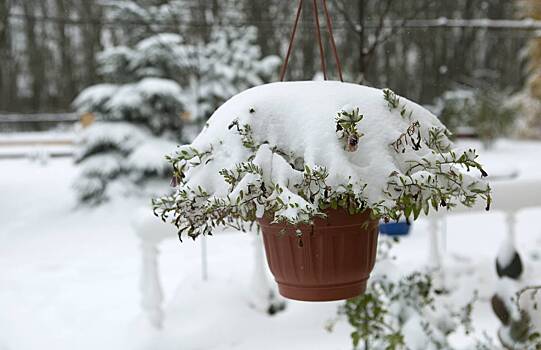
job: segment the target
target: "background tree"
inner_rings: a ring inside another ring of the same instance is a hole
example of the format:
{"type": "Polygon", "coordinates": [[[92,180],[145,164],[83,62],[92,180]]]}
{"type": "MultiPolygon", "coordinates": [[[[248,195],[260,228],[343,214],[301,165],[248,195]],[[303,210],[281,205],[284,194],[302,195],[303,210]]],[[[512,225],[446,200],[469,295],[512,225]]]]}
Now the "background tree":
{"type": "MultiPolygon", "coordinates": [[[[277,70],[279,59],[274,56],[263,57],[256,43],[257,36],[255,28],[212,27],[207,42],[203,42],[198,36],[192,38],[179,35],[174,32],[153,34],[164,28],[179,31],[180,19],[184,14],[183,2],[150,3],[145,7],[132,1],[114,1],[108,3],[111,18],[120,21],[128,17],[134,22],[145,23],[146,31],[121,32],[117,36],[124,36],[128,42],[136,41],[132,46],[114,46],[98,54],[98,71],[105,82],[88,87],[75,99],[74,106],[80,113],[93,113],[100,122],[82,134],[80,151],[76,160],[81,166],[81,177],[75,182],[81,202],[99,203],[108,197],[107,192],[110,184],[120,179],[125,183],[141,185],[151,182],[154,178],[167,175],[163,155],[173,151],[176,144],[192,137],[190,132],[183,133],[183,125],[188,120],[201,126],[216,108],[232,96],[243,90],[270,80],[277,70]]],[[[234,11],[231,18],[236,16],[234,11]]]]}
{"type": "Polygon", "coordinates": [[[9,14],[11,10],[12,3],[11,0],[0,0],[0,111],[10,109],[14,98],[16,94],[15,87],[15,78],[18,74],[17,69],[13,55],[12,42],[12,35],[9,23],[9,14]]]}
{"type": "MultiPolygon", "coordinates": [[[[520,126],[519,133],[527,137],[541,137],[541,37],[538,35],[530,39],[527,45],[528,58],[526,87],[517,97],[518,106],[522,109],[523,115],[520,126]]],[[[519,0],[518,3],[520,10],[520,15],[525,18],[531,18],[541,20],[541,3],[534,0],[519,0]]]]}
{"type": "Polygon", "coordinates": [[[182,38],[174,34],[163,34],[144,39],[133,48],[125,47],[117,47],[106,50],[99,55],[99,68],[108,82],[92,86],[82,91],[74,102],[74,106],[81,113],[92,113],[99,121],[82,133],[76,162],[81,166],[81,174],[74,184],[80,201],[95,204],[107,199],[111,184],[123,181],[123,185],[120,191],[132,190],[146,183],[157,177],[163,177],[168,174],[167,166],[163,155],[173,150],[177,142],[181,140],[183,121],[180,114],[187,109],[181,86],[175,81],[167,78],[173,69],[182,70],[182,62],[176,54],[182,44],[182,38]],[[158,44],[169,49],[156,52],[151,48],[158,44]]]}
{"type": "MultiPolygon", "coordinates": [[[[11,49],[2,51],[3,61],[2,69],[12,78],[4,79],[15,88],[3,89],[0,110],[13,112],[68,111],[70,98],[83,87],[100,81],[95,54],[104,48],[121,45],[131,46],[150,35],[166,32],[179,34],[191,44],[207,44],[213,31],[236,29],[241,32],[252,26],[257,29],[255,41],[263,56],[284,54],[295,10],[295,3],[276,0],[217,1],[213,0],[111,0],[100,2],[81,0],[1,0],[3,17],[2,45],[11,49]]],[[[361,80],[374,86],[389,87],[401,94],[427,104],[446,91],[473,80],[491,79],[497,91],[508,87],[517,92],[524,84],[523,66],[517,54],[531,37],[531,31],[503,28],[484,29],[465,25],[459,28],[451,28],[441,25],[441,18],[462,19],[486,18],[493,19],[513,19],[515,14],[515,3],[507,0],[408,1],[386,0],[328,1],[338,47],[348,81],[357,82],[361,80]]],[[[313,16],[308,0],[287,79],[311,79],[318,71],[317,51],[313,34],[313,16]]]]}

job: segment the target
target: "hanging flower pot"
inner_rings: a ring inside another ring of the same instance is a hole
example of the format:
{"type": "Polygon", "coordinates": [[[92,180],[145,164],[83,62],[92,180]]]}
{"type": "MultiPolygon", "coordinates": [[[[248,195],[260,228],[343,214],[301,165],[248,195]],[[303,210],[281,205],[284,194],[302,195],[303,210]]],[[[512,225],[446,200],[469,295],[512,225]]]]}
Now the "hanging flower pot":
{"type": "Polygon", "coordinates": [[[326,301],[350,298],[361,294],[366,288],[367,281],[374,266],[376,257],[378,232],[377,227],[378,221],[370,217],[369,210],[359,214],[351,215],[344,210],[331,210],[325,211],[326,218],[316,218],[312,225],[305,225],[293,226],[289,224],[272,224],[270,218],[264,217],[258,220],[263,234],[265,249],[270,268],[278,284],[280,294],[291,299],[310,301],[326,301]]]}
{"type": "Polygon", "coordinates": [[[261,224],[268,260],[282,294],[287,297],[304,300],[331,300],[351,297],[362,292],[374,263],[378,220],[416,220],[421,213],[442,208],[450,209],[459,204],[471,206],[478,197],[490,203],[490,188],[482,178],[487,175],[479,164],[475,150],[454,150],[446,129],[429,111],[387,90],[381,90],[354,84],[327,81],[273,83],[250,89],[230,99],[216,111],[198,137],[189,145],[180,146],[175,154],[168,157],[174,169],[174,193],[154,201],[155,213],[178,227],[179,237],[188,236],[194,238],[202,234],[210,234],[222,226],[246,231],[255,223],[261,224]]]}

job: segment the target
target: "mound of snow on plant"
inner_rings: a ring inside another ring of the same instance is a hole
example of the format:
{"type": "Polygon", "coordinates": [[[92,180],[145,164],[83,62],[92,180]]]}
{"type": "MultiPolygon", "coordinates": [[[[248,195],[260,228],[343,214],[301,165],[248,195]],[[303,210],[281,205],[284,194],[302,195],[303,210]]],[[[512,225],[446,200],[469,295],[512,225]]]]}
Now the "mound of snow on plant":
{"type": "Polygon", "coordinates": [[[156,200],[155,207],[164,220],[174,212],[174,222],[180,230],[188,230],[192,237],[223,223],[226,217],[248,222],[266,213],[278,221],[284,220],[293,224],[307,222],[327,208],[343,208],[353,212],[370,208],[374,215],[397,220],[401,216],[417,218],[421,211],[428,213],[429,208],[452,207],[459,203],[471,206],[479,196],[490,202],[490,188],[476,173],[467,173],[473,167],[482,176],[486,176],[474,150],[453,151],[446,128],[428,110],[387,90],[382,90],[348,83],[311,81],[267,84],[247,90],[231,98],[215,112],[200,135],[189,145],[182,146],[171,159],[175,170],[174,182],[178,185],[175,195],[156,200]]]}
{"type": "MultiPolygon", "coordinates": [[[[383,199],[383,191],[387,188],[388,176],[394,172],[403,173],[408,160],[418,160],[432,152],[426,147],[416,151],[406,148],[404,154],[395,151],[390,145],[402,135],[414,120],[419,121],[422,135],[428,139],[428,129],[433,128],[445,128],[434,115],[424,108],[404,98],[399,99],[411,113],[411,118],[401,116],[397,110],[390,110],[381,90],[359,85],[337,82],[316,82],[306,81],[268,84],[250,89],[233,97],[218,109],[208,121],[208,126],[190,145],[201,152],[214,148],[215,156],[207,165],[188,174],[190,187],[201,186],[219,196],[228,194],[228,185],[218,173],[221,169],[228,168],[233,164],[245,162],[250,153],[242,145],[241,139],[236,132],[224,132],[236,118],[240,124],[250,124],[255,141],[290,152],[304,159],[304,163],[310,167],[326,167],[329,173],[327,182],[330,186],[359,181],[368,185],[366,189],[369,202],[374,203],[383,199]],[[358,150],[354,152],[345,152],[342,144],[336,133],[336,115],[342,111],[350,111],[357,108],[364,117],[357,127],[364,136],[359,139],[358,150]]],[[[302,178],[302,173],[296,170],[269,150],[268,146],[262,146],[255,158],[262,157],[261,164],[266,162],[270,171],[269,175],[274,182],[281,183],[283,179],[302,178]]]]}

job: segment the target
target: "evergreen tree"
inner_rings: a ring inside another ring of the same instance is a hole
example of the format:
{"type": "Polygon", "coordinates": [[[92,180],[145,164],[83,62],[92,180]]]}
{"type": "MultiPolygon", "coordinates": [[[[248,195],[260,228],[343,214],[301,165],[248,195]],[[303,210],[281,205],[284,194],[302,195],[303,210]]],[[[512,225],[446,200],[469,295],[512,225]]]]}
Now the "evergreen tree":
{"type": "MultiPolygon", "coordinates": [[[[200,121],[196,125],[202,125],[215,109],[232,96],[245,89],[270,81],[276,72],[280,59],[275,56],[262,57],[260,49],[256,43],[257,33],[254,28],[215,28],[211,31],[208,42],[203,43],[196,39],[193,45],[179,35],[172,33],[159,33],[138,41],[132,47],[120,46],[109,48],[98,55],[99,72],[107,82],[86,88],[73,103],[79,113],[93,113],[100,122],[82,133],[81,148],[76,160],[82,167],[82,173],[75,185],[81,202],[99,203],[108,197],[108,185],[115,180],[126,179],[128,184],[147,182],[156,176],[167,176],[166,165],[152,160],[159,159],[174,149],[175,144],[184,141],[182,136],[184,120],[200,121]],[[142,161],[136,157],[146,157],[142,161]]],[[[173,26],[180,10],[174,7],[175,2],[170,2],[166,11],[161,7],[143,8],[126,1],[115,3],[115,6],[152,23],[164,23],[173,26]]],[[[184,133],[187,140],[199,127],[195,126],[184,133]]]]}
{"type": "Polygon", "coordinates": [[[251,87],[270,81],[276,74],[281,61],[277,56],[262,57],[260,47],[256,45],[257,31],[254,27],[241,28],[227,27],[220,28],[216,27],[212,30],[209,43],[200,49],[200,53],[197,72],[199,79],[195,81],[200,108],[198,116],[206,119],[222,104],[232,96],[251,87]]]}
{"type": "Polygon", "coordinates": [[[166,176],[168,172],[163,156],[174,149],[176,143],[182,140],[183,114],[186,110],[185,97],[179,82],[171,79],[179,76],[189,65],[183,56],[184,50],[182,38],[174,34],[160,34],[143,40],[133,47],[116,47],[106,50],[99,55],[99,71],[107,82],[92,86],[82,91],[73,103],[79,113],[93,113],[98,122],[82,132],[76,162],[81,165],[81,174],[74,184],[81,202],[98,203],[107,198],[110,186],[112,182],[122,182],[126,185],[146,183],[153,178],[166,176]]]}
{"type": "MultiPolygon", "coordinates": [[[[537,35],[529,40],[527,47],[528,59],[527,69],[528,73],[525,90],[520,93],[517,97],[517,102],[523,113],[523,117],[520,124],[520,131],[521,136],[541,138],[541,36],[537,35]]],[[[537,0],[518,0],[521,11],[521,15],[525,18],[531,18],[537,20],[541,20],[541,3],[537,0]]]]}

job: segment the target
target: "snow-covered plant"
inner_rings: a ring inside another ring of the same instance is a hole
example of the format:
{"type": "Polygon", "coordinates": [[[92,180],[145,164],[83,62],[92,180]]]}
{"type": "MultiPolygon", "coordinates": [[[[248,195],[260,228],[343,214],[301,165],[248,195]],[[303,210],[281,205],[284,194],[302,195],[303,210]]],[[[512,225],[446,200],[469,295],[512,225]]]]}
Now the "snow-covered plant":
{"type": "Polygon", "coordinates": [[[217,226],[229,226],[241,229],[266,214],[276,222],[286,222],[291,224],[310,223],[315,216],[324,216],[327,208],[342,208],[353,214],[369,209],[374,217],[388,220],[415,219],[423,212],[462,205],[472,206],[477,198],[483,198],[490,205],[490,187],[481,178],[487,175],[478,161],[475,149],[455,150],[448,138],[447,130],[430,112],[412,102],[385,91],[352,84],[333,82],[293,82],[270,84],[251,89],[234,97],[216,111],[201,134],[191,144],[179,147],[175,154],[168,156],[174,172],[174,194],[154,200],[155,213],[178,226],[179,233],[195,238],[202,234],[210,234],[217,226]]]}
{"type": "Polygon", "coordinates": [[[337,316],[329,321],[326,329],[331,332],[338,321],[345,319],[353,329],[350,333],[353,349],[374,350],[412,350],[453,349],[448,339],[462,329],[467,335],[473,331],[472,314],[476,299],[475,294],[470,301],[460,305],[448,295],[442,294],[432,282],[432,275],[427,271],[418,271],[402,275],[391,253],[393,247],[397,240],[383,237],[378,242],[378,262],[364,294],[346,301],[338,307],[337,316]]]}
{"type": "Polygon", "coordinates": [[[371,278],[368,289],[363,295],[347,300],[338,310],[339,316],[345,316],[352,327],[351,337],[354,348],[395,350],[404,349],[420,350],[427,349],[451,349],[448,337],[463,327],[467,334],[472,330],[471,316],[473,308],[473,301],[460,306],[455,306],[444,301],[444,297],[438,294],[433,285],[429,274],[417,272],[395,280],[389,278],[385,275],[371,278]]]}
{"type": "Polygon", "coordinates": [[[541,298],[538,293],[541,291],[541,286],[531,285],[523,287],[517,291],[518,282],[508,278],[502,278],[497,285],[497,290],[491,300],[493,310],[502,324],[498,331],[498,339],[505,349],[518,350],[541,349],[541,324],[536,324],[536,320],[532,320],[532,316],[539,315],[539,302],[541,298]]]}

